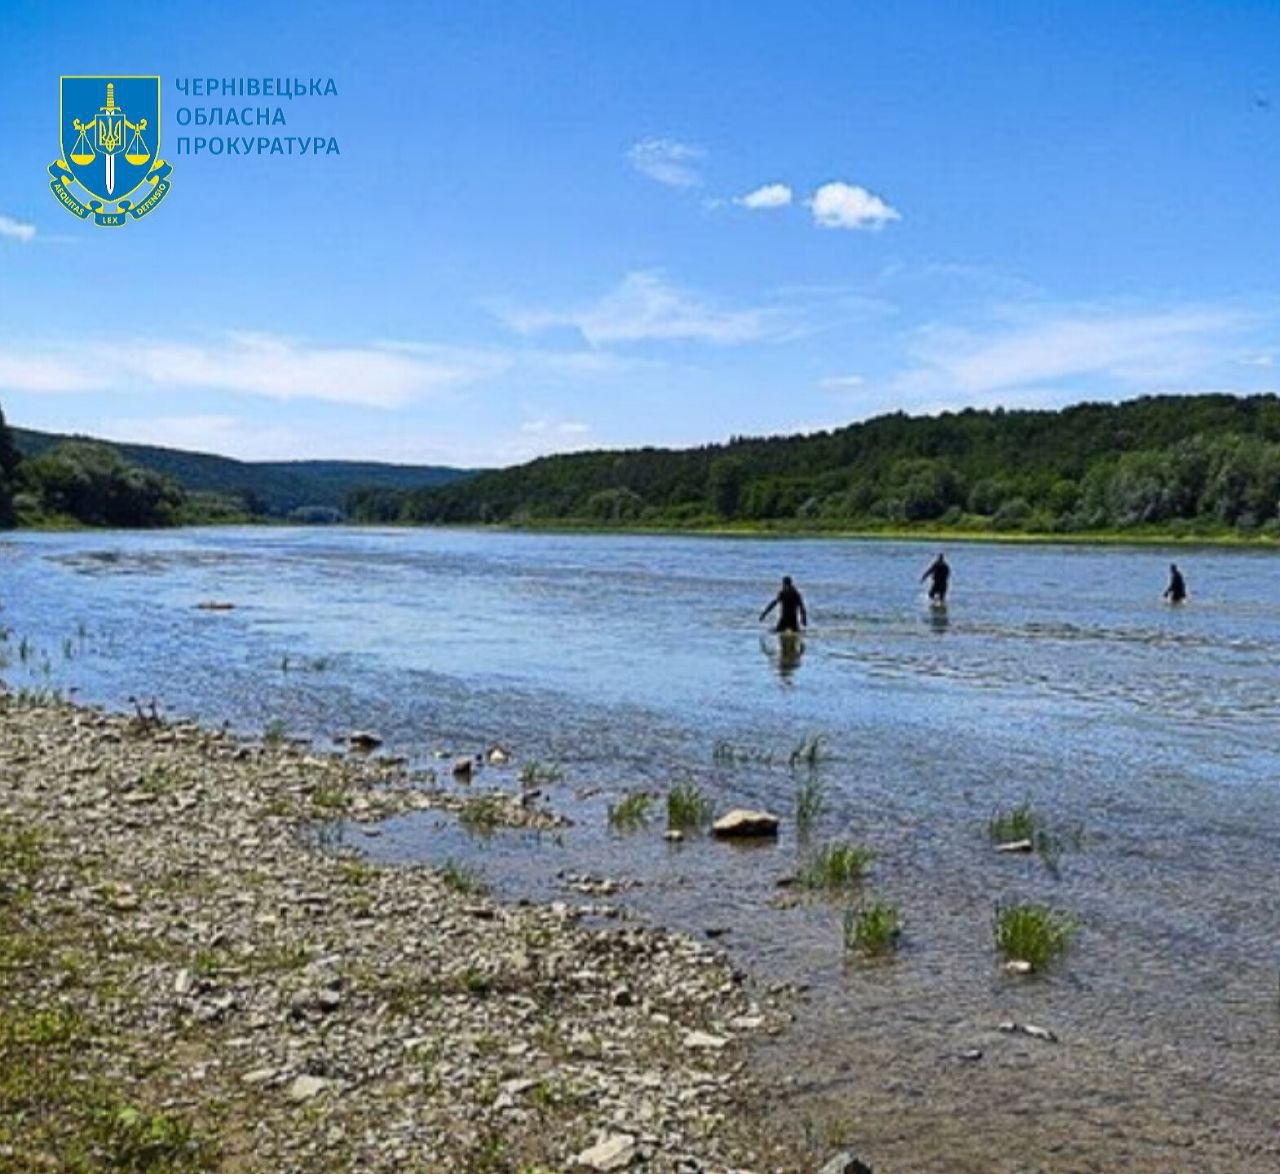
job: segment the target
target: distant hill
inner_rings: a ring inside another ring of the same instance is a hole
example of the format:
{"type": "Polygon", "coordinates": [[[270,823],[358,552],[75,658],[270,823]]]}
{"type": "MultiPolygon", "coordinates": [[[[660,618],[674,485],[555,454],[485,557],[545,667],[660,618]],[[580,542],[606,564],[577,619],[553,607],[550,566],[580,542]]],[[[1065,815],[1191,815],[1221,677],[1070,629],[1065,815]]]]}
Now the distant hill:
{"type": "Polygon", "coordinates": [[[1275,396],[1203,395],[1147,397],[1120,403],[1084,403],[1060,410],[967,410],[914,418],[898,412],[823,433],[748,439],[681,450],[650,448],[550,456],[513,468],[481,472],[460,482],[407,492],[356,492],[347,504],[353,519],[432,523],[487,523],[616,527],[753,527],[813,530],[997,530],[1027,533],[1082,533],[1144,529],[1166,534],[1224,533],[1280,535],[1280,400],[1275,396]]]}
{"type": "MultiPolygon", "coordinates": [[[[343,510],[349,493],[358,488],[411,491],[441,486],[471,475],[469,470],[437,466],[422,466],[353,461],[313,460],[270,462],[246,462],[215,455],[147,445],[106,441],[130,462],[171,477],[189,492],[239,496],[254,504],[255,512],[282,517],[295,510],[310,508],[343,510]]],[[[66,440],[93,439],[12,427],[11,431],[16,448],[25,457],[35,457],[66,440]]]]}

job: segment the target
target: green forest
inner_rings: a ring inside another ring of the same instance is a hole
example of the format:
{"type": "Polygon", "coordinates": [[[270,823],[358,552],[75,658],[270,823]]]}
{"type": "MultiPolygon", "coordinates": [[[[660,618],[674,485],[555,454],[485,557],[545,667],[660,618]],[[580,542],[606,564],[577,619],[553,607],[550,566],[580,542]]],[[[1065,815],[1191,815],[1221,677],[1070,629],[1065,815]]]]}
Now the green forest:
{"type": "Polygon", "coordinates": [[[355,485],[412,490],[466,476],[466,471],[442,467],[325,460],[245,462],[221,456],[136,444],[108,444],[94,439],[7,427],[0,409],[0,526],[65,527],[69,526],[148,527],[274,521],[329,523],[343,520],[344,501],[355,485]]]}
{"type": "MultiPolygon", "coordinates": [[[[68,440],[33,458],[22,456],[0,410],[0,526],[29,525],[92,525],[149,528],[206,520],[203,509],[213,503],[195,501],[174,480],[126,461],[119,453],[108,445],[87,441],[68,440]]],[[[210,509],[211,518],[219,515],[210,509]]]]}
{"type": "MultiPolygon", "coordinates": [[[[223,456],[141,444],[115,443],[110,445],[130,464],[167,476],[216,511],[232,510],[247,516],[300,520],[322,520],[327,510],[330,521],[340,517],[347,494],[355,485],[413,489],[444,483],[466,475],[466,471],[445,467],[312,459],[285,461],[243,461],[223,456]]],[[[13,427],[13,442],[24,457],[37,458],[71,441],[79,442],[88,439],[13,427]]]]}
{"type": "Polygon", "coordinates": [[[966,410],[924,418],[894,413],[831,431],[799,436],[731,439],[728,443],[681,450],[649,448],[549,456],[512,469],[490,471],[444,486],[410,493],[366,486],[349,494],[346,511],[353,520],[388,523],[551,525],[611,528],[656,527],[903,532],[914,530],[1051,535],[1137,533],[1195,537],[1280,536],[1280,400],[1275,396],[1149,396],[1117,404],[1087,403],[1060,410],[966,410]]]}
{"type": "Polygon", "coordinates": [[[971,534],[1280,538],[1280,397],[1203,395],[1151,397],[1115,404],[1083,404],[1057,411],[968,410],[931,417],[887,415],[832,431],[800,436],[749,438],[684,450],[650,448],[544,457],[521,466],[466,475],[462,471],[338,462],[302,462],[257,466],[220,458],[9,430],[0,412],[0,525],[90,525],[138,527],[258,520],[332,521],[341,518],[372,523],[877,532],[946,531],[971,534]]]}

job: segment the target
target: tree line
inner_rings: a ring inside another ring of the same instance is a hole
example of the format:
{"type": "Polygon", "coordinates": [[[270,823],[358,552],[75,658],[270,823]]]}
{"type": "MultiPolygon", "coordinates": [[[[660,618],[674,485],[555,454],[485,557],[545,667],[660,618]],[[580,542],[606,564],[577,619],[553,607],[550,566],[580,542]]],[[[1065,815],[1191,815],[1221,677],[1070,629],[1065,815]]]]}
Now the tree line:
{"type": "Polygon", "coordinates": [[[1242,397],[1215,395],[1143,397],[1118,404],[1086,403],[1060,410],[963,410],[926,418],[894,413],[835,430],[800,436],[745,438],[684,450],[649,448],[549,456],[510,469],[487,471],[445,486],[409,492],[367,486],[348,495],[347,514],[356,521],[410,523],[690,527],[734,525],[813,529],[943,529],[1071,534],[1139,530],[1280,535],[1280,399],[1273,395],[1242,397]]]}
{"type": "Polygon", "coordinates": [[[32,458],[22,457],[0,410],[0,526],[27,525],[80,525],[147,528],[181,524],[190,521],[220,520],[214,502],[194,500],[175,480],[130,463],[108,444],[70,439],[32,458]]]}

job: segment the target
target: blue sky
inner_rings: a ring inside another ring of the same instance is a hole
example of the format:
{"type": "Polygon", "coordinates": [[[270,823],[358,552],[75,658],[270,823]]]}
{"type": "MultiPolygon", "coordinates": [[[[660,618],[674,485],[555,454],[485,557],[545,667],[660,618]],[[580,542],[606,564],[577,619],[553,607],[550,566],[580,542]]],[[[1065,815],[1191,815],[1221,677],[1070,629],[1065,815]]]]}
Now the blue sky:
{"type": "Polygon", "coordinates": [[[327,456],[492,466],[573,448],[705,441],[834,426],[886,411],[1064,403],[1163,392],[1277,390],[1280,380],[1280,3],[858,2],[523,3],[261,2],[192,6],[138,2],[107,12],[90,3],[0,0],[0,403],[11,422],[264,458],[327,456]],[[160,73],[164,86],[160,153],[174,165],[172,194],[149,218],[116,231],[77,222],[50,195],[46,169],[56,156],[60,74],[160,73]],[[291,134],[336,136],[342,154],[295,159],[177,155],[177,107],[212,104],[176,93],[176,77],[333,77],[338,96],[281,101],[291,134]]]}

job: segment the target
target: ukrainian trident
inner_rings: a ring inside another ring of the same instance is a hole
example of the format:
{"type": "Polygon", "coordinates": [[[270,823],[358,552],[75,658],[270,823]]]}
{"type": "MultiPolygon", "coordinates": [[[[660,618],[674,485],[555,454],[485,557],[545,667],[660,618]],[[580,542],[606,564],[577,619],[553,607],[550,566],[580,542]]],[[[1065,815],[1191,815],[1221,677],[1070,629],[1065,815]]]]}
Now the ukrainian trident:
{"type": "Polygon", "coordinates": [[[171,187],[169,164],[159,158],[160,110],[160,77],[62,77],[61,82],[61,158],[50,165],[51,189],[60,203],[81,220],[92,215],[96,224],[115,227],[148,214],[164,199],[171,187]],[[87,193],[86,200],[73,185],[87,193]]]}

